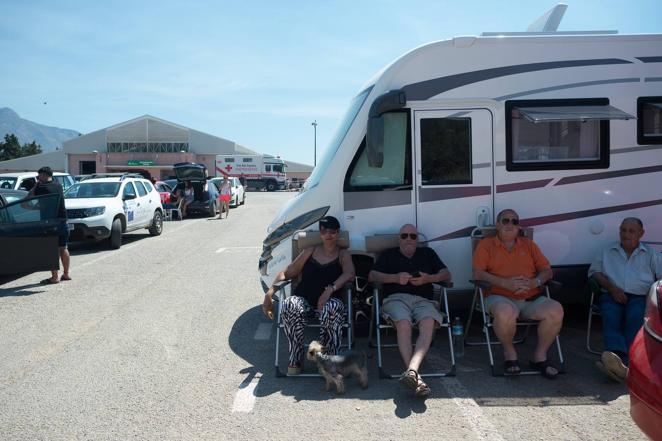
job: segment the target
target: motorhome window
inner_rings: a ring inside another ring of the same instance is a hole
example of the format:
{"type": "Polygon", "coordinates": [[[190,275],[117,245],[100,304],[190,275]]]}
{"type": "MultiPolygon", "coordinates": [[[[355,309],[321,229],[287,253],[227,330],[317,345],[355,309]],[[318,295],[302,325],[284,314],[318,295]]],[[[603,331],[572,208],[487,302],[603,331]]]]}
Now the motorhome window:
{"type": "Polygon", "coordinates": [[[271,172],[271,165],[265,165],[265,171],[267,172],[271,172]]]}
{"type": "Polygon", "coordinates": [[[638,144],[662,144],[662,97],[642,97],[638,99],[638,144]]]}
{"type": "Polygon", "coordinates": [[[368,163],[368,155],[365,138],[361,144],[345,180],[344,191],[411,190],[411,154],[409,130],[409,112],[397,111],[383,114],[384,124],[384,159],[382,167],[370,167],[368,163]]]}
{"type": "Polygon", "coordinates": [[[253,162],[253,158],[243,158],[243,162],[246,163],[253,162]]]}
{"type": "Polygon", "coordinates": [[[471,118],[424,118],[420,122],[422,177],[422,185],[472,184],[472,157],[471,118]]]}
{"type": "MultiPolygon", "coordinates": [[[[343,141],[349,130],[371,91],[373,87],[372,85],[357,95],[352,101],[343,119],[339,125],[332,139],[318,161],[311,175],[305,183],[304,191],[317,185],[331,162],[343,141]]],[[[352,148],[355,146],[349,146],[352,148]]]]}
{"type": "Polygon", "coordinates": [[[609,134],[610,120],[625,120],[634,117],[610,105],[607,99],[563,99],[561,100],[526,100],[506,102],[506,165],[508,171],[551,170],[594,168],[607,168],[609,164],[609,134]]]}

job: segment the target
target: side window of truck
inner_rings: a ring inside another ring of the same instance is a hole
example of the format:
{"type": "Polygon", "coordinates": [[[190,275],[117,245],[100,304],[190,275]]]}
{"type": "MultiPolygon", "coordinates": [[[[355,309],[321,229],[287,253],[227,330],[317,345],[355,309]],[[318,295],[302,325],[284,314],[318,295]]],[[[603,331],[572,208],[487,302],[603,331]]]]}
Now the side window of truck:
{"type": "Polygon", "coordinates": [[[271,172],[271,165],[265,165],[265,171],[267,172],[271,172]]]}
{"type": "Polygon", "coordinates": [[[662,97],[640,97],[637,101],[637,136],[638,144],[642,145],[649,144],[662,144],[662,97]]]}
{"type": "Polygon", "coordinates": [[[472,184],[472,159],[471,118],[426,118],[420,120],[421,142],[421,163],[422,185],[472,184]]]}
{"type": "Polygon", "coordinates": [[[364,138],[349,168],[345,178],[344,187],[344,192],[363,191],[400,190],[411,190],[411,171],[412,173],[409,111],[384,113],[384,159],[382,167],[370,167],[368,163],[366,142],[364,138]]]}
{"type": "Polygon", "coordinates": [[[529,100],[507,101],[505,106],[506,112],[506,166],[509,171],[609,168],[609,133],[610,123],[624,124],[623,120],[635,118],[610,104],[607,98],[589,99],[529,100]]]}

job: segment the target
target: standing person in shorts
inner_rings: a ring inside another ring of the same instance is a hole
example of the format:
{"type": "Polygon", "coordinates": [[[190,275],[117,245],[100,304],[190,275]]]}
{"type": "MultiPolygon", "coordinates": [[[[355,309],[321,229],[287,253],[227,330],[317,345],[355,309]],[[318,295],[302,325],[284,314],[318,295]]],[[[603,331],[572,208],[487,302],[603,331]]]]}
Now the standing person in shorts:
{"type": "Polygon", "coordinates": [[[478,245],[474,253],[473,264],[474,278],[491,283],[491,290],[485,301],[485,307],[494,317],[493,327],[496,335],[503,347],[504,355],[504,373],[514,375],[521,373],[518,357],[513,341],[516,331],[516,322],[519,317],[538,321],[538,341],[530,364],[531,368],[539,371],[546,378],[555,378],[560,371],[547,360],[547,353],[561,329],[564,312],[561,303],[541,295],[541,286],[553,277],[550,264],[539,248],[531,239],[520,236],[519,215],[513,209],[505,209],[498,214],[496,225],[497,235],[483,239],[478,245]]]}
{"type": "Polygon", "coordinates": [[[53,180],[53,172],[50,167],[46,166],[38,170],[37,182],[28,195],[27,197],[54,194],[58,194],[60,197],[57,210],[58,216],[58,241],[59,253],[63,268],[63,273],[61,277],[58,277],[58,268],[53,269],[51,277],[41,281],[40,284],[58,284],[60,280],[65,281],[72,280],[69,274],[70,260],[70,255],[67,247],[68,243],[69,233],[67,222],[67,217],[62,186],[57,181],[53,180]]]}
{"type": "Polygon", "coordinates": [[[416,396],[423,397],[429,395],[430,389],[417,372],[431,345],[434,329],[442,324],[443,318],[436,304],[432,301],[433,289],[432,284],[452,279],[450,273],[435,251],[428,247],[418,247],[418,233],[415,226],[407,224],[401,227],[399,234],[399,247],[382,252],[369,275],[369,281],[383,283],[384,297],[382,311],[394,324],[397,334],[398,348],[406,368],[399,381],[404,385],[413,390],[416,396]],[[415,346],[412,351],[412,324],[417,324],[419,332],[415,346]]]}
{"type": "Polygon", "coordinates": [[[226,219],[229,214],[229,203],[231,199],[231,186],[227,176],[225,176],[221,185],[220,190],[219,197],[220,203],[220,207],[218,219],[222,219],[222,215],[224,210],[226,211],[226,219]]]}

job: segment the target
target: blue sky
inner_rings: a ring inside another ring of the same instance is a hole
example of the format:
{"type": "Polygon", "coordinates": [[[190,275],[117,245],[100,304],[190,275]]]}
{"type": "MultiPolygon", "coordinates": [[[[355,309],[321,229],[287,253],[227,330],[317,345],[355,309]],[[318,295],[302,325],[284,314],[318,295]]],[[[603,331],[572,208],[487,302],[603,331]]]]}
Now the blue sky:
{"type": "MultiPolygon", "coordinates": [[[[317,120],[318,159],[353,96],[375,72],[405,52],[424,43],[460,35],[477,35],[484,31],[521,31],[557,3],[550,1],[415,1],[204,1],[64,1],[2,0],[0,19],[0,52],[4,61],[0,74],[0,107],[11,107],[24,118],[43,124],[72,129],[86,133],[147,114],[237,142],[254,150],[280,155],[289,160],[313,164],[313,120],[317,120]]],[[[617,29],[622,33],[662,33],[662,3],[658,0],[567,0],[568,8],[559,30],[617,29]]]]}

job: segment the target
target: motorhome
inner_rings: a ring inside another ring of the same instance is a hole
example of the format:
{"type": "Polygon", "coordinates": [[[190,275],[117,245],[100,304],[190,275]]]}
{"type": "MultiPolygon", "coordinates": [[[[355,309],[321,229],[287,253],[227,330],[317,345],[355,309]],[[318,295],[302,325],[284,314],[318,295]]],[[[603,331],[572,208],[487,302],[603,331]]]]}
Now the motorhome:
{"type": "Polygon", "coordinates": [[[241,178],[243,176],[246,180],[247,186],[259,189],[265,188],[268,192],[286,188],[286,165],[283,159],[269,155],[216,155],[216,175],[220,177],[224,176],[241,178]]]}
{"type": "Polygon", "coordinates": [[[662,243],[662,69],[662,35],[620,35],[615,31],[557,32],[559,5],[538,25],[519,33],[486,33],[479,36],[465,36],[423,45],[401,56],[376,74],[356,95],[328,148],[301,192],[286,203],[269,225],[259,265],[263,289],[292,258],[291,236],[296,229],[316,228],[315,222],[324,215],[335,215],[350,235],[351,250],[365,250],[365,236],[396,232],[405,222],[415,225],[452,271],[455,288],[471,288],[471,234],[476,226],[493,225],[498,211],[509,207],[518,211],[523,225],[533,227],[535,240],[554,267],[555,273],[583,277],[599,248],[618,238],[618,226],[626,215],[642,218],[646,232],[644,239],[659,250],[662,243]]]}

